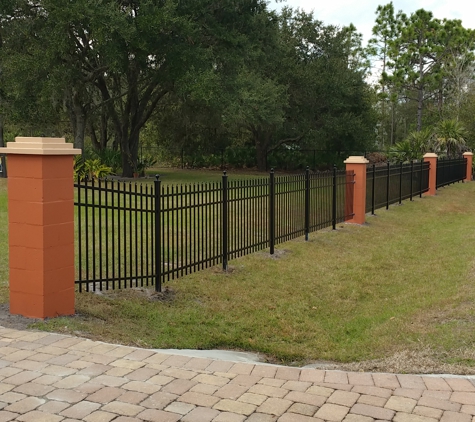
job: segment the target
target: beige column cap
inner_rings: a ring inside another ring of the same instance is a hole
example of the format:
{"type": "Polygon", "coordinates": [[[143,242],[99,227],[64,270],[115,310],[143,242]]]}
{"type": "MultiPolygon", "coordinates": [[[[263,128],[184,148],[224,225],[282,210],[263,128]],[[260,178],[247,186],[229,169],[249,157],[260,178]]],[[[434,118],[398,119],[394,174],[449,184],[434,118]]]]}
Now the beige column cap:
{"type": "Polygon", "coordinates": [[[370,162],[363,156],[349,156],[344,162],[344,164],[367,164],[370,162]]]}
{"type": "Polygon", "coordinates": [[[475,155],[471,152],[465,152],[464,151],[463,156],[472,156],[475,155]]]}
{"type": "Polygon", "coordinates": [[[425,158],[438,158],[438,155],[434,153],[427,153],[422,157],[425,158]]]}
{"type": "Polygon", "coordinates": [[[75,149],[71,143],[66,143],[64,138],[31,137],[30,137],[16,137],[14,142],[7,142],[7,146],[3,148],[0,148],[0,153],[9,154],[38,155],[78,155],[82,153],[81,149],[75,149]]]}

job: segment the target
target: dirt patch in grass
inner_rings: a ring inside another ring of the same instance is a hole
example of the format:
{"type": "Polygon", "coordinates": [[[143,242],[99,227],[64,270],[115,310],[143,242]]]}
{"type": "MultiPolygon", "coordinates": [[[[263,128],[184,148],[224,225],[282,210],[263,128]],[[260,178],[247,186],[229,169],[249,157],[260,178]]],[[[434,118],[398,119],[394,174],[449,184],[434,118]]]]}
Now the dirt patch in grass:
{"type": "Polygon", "coordinates": [[[11,315],[9,309],[9,303],[4,303],[0,305],[0,326],[13,329],[24,330],[28,329],[30,325],[36,322],[42,321],[38,319],[27,318],[20,315],[11,315]]]}
{"type": "Polygon", "coordinates": [[[275,249],[273,254],[271,255],[268,251],[264,252],[259,252],[258,254],[264,258],[276,260],[281,259],[286,256],[292,253],[292,251],[291,250],[283,249],[275,249]]]}
{"type": "Polygon", "coordinates": [[[429,348],[424,348],[421,350],[403,350],[392,355],[384,358],[340,365],[338,369],[360,372],[378,372],[404,374],[440,374],[471,375],[475,374],[475,368],[473,367],[475,352],[463,351],[463,355],[467,354],[467,358],[461,358],[461,351],[459,351],[452,357],[450,353],[439,351],[429,348]],[[459,362],[450,363],[455,360],[459,362]]]}
{"type": "Polygon", "coordinates": [[[144,299],[150,302],[170,303],[174,301],[176,296],[176,291],[168,286],[165,286],[161,292],[156,292],[155,290],[148,288],[135,288],[120,290],[96,291],[94,293],[100,296],[103,296],[109,299],[135,299],[139,298],[144,299]]]}

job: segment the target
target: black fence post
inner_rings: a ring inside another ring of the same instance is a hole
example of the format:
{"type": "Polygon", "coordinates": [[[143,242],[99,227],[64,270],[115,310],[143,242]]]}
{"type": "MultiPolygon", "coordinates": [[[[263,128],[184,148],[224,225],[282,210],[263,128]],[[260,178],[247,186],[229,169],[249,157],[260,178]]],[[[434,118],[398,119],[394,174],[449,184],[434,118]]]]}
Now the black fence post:
{"type": "Polygon", "coordinates": [[[414,166],[414,162],[415,161],[411,160],[411,168],[410,185],[410,201],[413,201],[413,182],[414,166]]]}
{"type": "Polygon", "coordinates": [[[399,205],[403,204],[402,203],[402,176],[403,168],[403,164],[401,161],[400,165],[399,184],[399,205]]]}
{"type": "Polygon", "coordinates": [[[390,195],[389,191],[390,187],[390,162],[388,162],[387,165],[387,176],[386,191],[387,189],[386,196],[386,210],[390,209],[389,208],[389,199],[390,195]]]}
{"type": "Polygon", "coordinates": [[[77,189],[77,211],[78,219],[77,217],[78,225],[77,247],[78,251],[78,264],[77,262],[78,271],[79,291],[81,294],[83,285],[82,280],[83,280],[82,275],[82,221],[81,210],[82,206],[81,199],[81,181],[78,176],[78,181],[76,185],[77,189]]]}
{"type": "Polygon", "coordinates": [[[85,262],[86,266],[85,270],[86,276],[85,274],[86,282],[86,291],[89,292],[89,254],[90,250],[89,245],[89,208],[88,199],[89,195],[88,182],[88,176],[86,175],[84,183],[85,183],[84,196],[85,223],[85,262]]]}
{"type": "Polygon", "coordinates": [[[332,186],[333,184],[332,195],[332,226],[333,230],[336,230],[336,216],[337,212],[336,212],[337,192],[337,188],[336,171],[337,169],[335,164],[333,167],[333,181],[332,186]]]}
{"type": "Polygon", "coordinates": [[[223,271],[227,271],[228,265],[228,187],[227,172],[223,170],[222,183],[222,255],[223,271]]]}
{"type": "Polygon", "coordinates": [[[421,160],[420,176],[420,180],[419,193],[420,198],[422,198],[422,186],[423,172],[424,160],[421,160]]]}
{"type": "Polygon", "coordinates": [[[7,172],[6,159],[6,155],[4,154],[0,154],[0,177],[5,178],[7,178],[7,172]]]}
{"type": "Polygon", "coordinates": [[[161,202],[160,198],[161,190],[161,180],[159,179],[159,175],[156,175],[154,182],[154,234],[155,270],[155,292],[161,292],[161,236],[161,202]]]}
{"type": "Polygon", "coordinates": [[[270,254],[273,255],[275,247],[275,178],[274,169],[272,168],[270,173],[269,186],[269,238],[270,254]]]}
{"type": "Polygon", "coordinates": [[[310,170],[308,166],[307,166],[305,174],[305,240],[308,241],[310,228],[310,174],[310,170]]]}
{"type": "MultiPolygon", "coordinates": [[[[439,172],[441,181],[442,180],[445,180],[445,162],[443,162],[444,158],[440,159],[437,157],[436,163],[437,167],[436,167],[438,171],[440,168],[440,172],[439,172]]],[[[439,182],[438,178],[436,175],[436,190],[439,186],[438,187],[439,182]]]]}
{"type": "Polygon", "coordinates": [[[375,215],[375,172],[376,174],[375,167],[376,167],[374,163],[372,166],[372,202],[371,207],[372,205],[372,212],[371,210],[372,215],[375,215]]]}

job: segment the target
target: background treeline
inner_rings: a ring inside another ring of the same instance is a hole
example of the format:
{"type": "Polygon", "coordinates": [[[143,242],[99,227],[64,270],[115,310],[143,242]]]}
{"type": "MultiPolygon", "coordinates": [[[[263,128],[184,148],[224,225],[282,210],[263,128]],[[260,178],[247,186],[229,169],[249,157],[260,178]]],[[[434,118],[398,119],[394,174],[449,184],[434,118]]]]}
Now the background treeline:
{"type": "Polygon", "coordinates": [[[356,153],[392,148],[395,155],[405,141],[404,160],[426,148],[436,148],[449,154],[465,147],[475,131],[471,115],[475,105],[473,85],[473,32],[463,28],[460,21],[439,21],[423,9],[409,16],[395,12],[391,3],[378,8],[373,40],[364,47],[356,28],[326,25],[311,14],[285,7],[279,12],[269,10],[263,0],[77,0],[66,3],[62,0],[3,0],[0,5],[0,143],[13,140],[14,136],[66,136],[79,148],[95,152],[105,163],[128,177],[157,160],[183,161],[186,151],[188,165],[216,165],[226,154],[237,165],[265,169],[269,157],[282,167],[292,159],[297,167],[313,162],[318,167],[343,160],[352,150],[356,153]],[[427,142],[415,152],[409,136],[427,130],[427,142]],[[453,122],[445,145],[440,130],[431,129],[442,120],[453,122]]]}

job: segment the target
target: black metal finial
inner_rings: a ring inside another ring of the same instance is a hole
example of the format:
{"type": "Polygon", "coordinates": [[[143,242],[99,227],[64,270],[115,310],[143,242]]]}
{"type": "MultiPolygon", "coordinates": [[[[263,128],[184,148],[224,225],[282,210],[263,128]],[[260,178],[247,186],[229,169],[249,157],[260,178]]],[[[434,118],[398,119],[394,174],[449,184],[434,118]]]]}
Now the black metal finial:
{"type": "Polygon", "coordinates": [[[158,174],[155,175],[155,180],[158,181],[160,177],[160,175],[158,174]]]}

